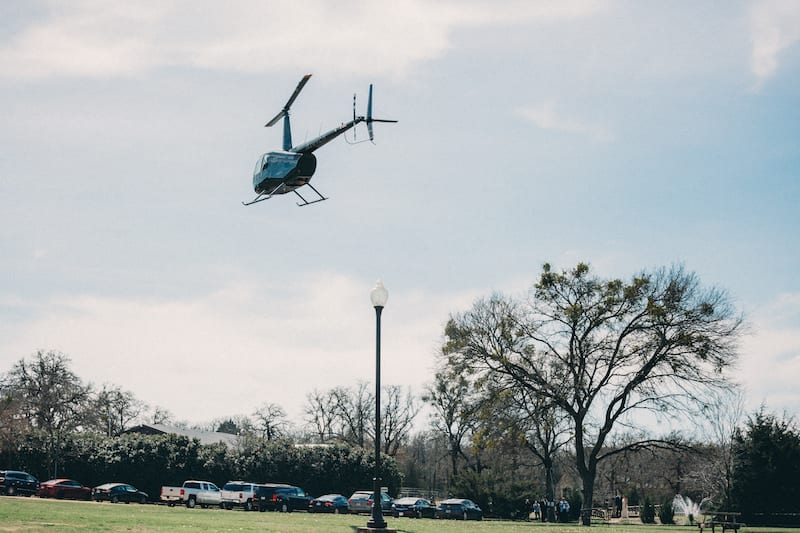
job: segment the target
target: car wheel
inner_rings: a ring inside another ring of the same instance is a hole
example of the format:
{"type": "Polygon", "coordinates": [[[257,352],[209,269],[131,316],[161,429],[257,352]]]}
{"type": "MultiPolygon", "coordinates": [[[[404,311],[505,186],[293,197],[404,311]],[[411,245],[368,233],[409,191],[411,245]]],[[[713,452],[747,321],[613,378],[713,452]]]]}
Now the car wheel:
{"type": "Polygon", "coordinates": [[[463,513],[463,520],[468,520],[468,514],[465,510],[463,513]]]}
{"type": "Polygon", "coordinates": [[[110,500],[112,504],[113,503],[119,503],[119,499],[118,496],[114,495],[116,496],[112,496],[110,500]]]}
{"type": "Polygon", "coordinates": [[[335,508],[334,509],[334,514],[341,514],[342,511],[337,507],[335,508]]]}
{"type": "Polygon", "coordinates": [[[421,510],[417,510],[416,514],[416,518],[420,519],[421,517],[422,519],[423,514],[421,510]]]}
{"type": "Polygon", "coordinates": [[[16,488],[12,486],[11,486],[6,489],[6,494],[9,496],[14,496],[16,493],[16,488]]]}
{"type": "Polygon", "coordinates": [[[187,500],[186,507],[192,509],[196,507],[196,498],[192,497],[191,497],[187,500]]]}
{"type": "Polygon", "coordinates": [[[284,513],[289,512],[289,509],[287,504],[286,503],[282,503],[280,509],[280,511],[284,513]]]}
{"type": "Polygon", "coordinates": [[[247,511],[252,511],[253,509],[253,504],[251,500],[249,500],[245,502],[244,506],[244,510],[247,511]]]}

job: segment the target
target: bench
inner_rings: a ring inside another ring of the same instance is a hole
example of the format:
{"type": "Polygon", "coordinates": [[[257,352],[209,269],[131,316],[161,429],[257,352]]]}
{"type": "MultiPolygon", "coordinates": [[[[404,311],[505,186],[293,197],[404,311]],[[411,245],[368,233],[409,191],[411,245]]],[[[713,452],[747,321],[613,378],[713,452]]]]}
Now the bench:
{"type": "Polygon", "coordinates": [[[720,527],[723,533],[727,530],[731,530],[737,532],[744,524],[737,521],[737,518],[741,513],[734,512],[720,511],[718,512],[710,512],[704,515],[703,521],[697,524],[701,533],[704,528],[711,528],[712,533],[715,533],[716,527],[720,527]]]}
{"type": "Polygon", "coordinates": [[[605,509],[597,508],[591,508],[591,523],[598,523],[608,525],[610,525],[610,519],[608,514],[605,509]]]}

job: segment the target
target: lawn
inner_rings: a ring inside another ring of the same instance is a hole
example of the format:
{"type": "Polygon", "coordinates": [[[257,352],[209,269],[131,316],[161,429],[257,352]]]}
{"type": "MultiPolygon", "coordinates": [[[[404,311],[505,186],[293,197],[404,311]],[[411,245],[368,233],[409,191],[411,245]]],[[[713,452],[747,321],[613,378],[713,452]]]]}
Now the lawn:
{"type": "MultiPolygon", "coordinates": [[[[192,509],[159,505],[120,504],[64,501],[19,497],[0,497],[0,532],[83,532],[87,531],[140,533],[147,532],[225,532],[314,533],[354,533],[357,527],[366,525],[368,516],[310,514],[303,512],[285,514],[272,512],[262,513],[255,512],[192,509]]],[[[488,533],[585,533],[588,529],[572,525],[487,520],[480,522],[469,522],[387,517],[388,526],[404,533],[459,533],[463,532],[488,533]]],[[[593,531],[611,533],[697,533],[697,527],[681,526],[647,526],[640,524],[593,525],[593,531]]],[[[764,528],[744,528],[745,533],[765,533],[776,530],[764,528]]],[[[800,529],[781,529],[780,533],[800,533],[800,529]]]]}

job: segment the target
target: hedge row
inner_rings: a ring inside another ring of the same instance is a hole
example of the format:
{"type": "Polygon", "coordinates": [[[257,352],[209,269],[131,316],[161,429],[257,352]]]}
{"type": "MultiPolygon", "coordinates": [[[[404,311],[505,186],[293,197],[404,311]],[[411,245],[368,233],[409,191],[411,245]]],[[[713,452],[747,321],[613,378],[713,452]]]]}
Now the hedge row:
{"type": "MultiPolygon", "coordinates": [[[[268,441],[257,438],[243,439],[235,448],[222,444],[204,445],[195,440],[176,435],[146,435],[128,434],[117,437],[107,437],[95,434],[75,433],[60,443],[56,468],[48,464],[46,440],[41,435],[30,434],[19,440],[14,450],[0,450],[0,468],[25,470],[43,480],[53,477],[65,477],[75,479],[88,486],[95,486],[108,482],[127,482],[148,493],[151,500],[158,500],[161,485],[179,485],[186,479],[210,480],[220,486],[232,479],[260,482],[284,482],[299,486],[315,497],[332,491],[348,495],[355,490],[371,488],[374,474],[373,455],[362,449],[341,445],[318,447],[297,447],[284,441],[268,441]]],[[[383,483],[394,495],[400,486],[401,476],[393,458],[382,456],[381,462],[383,483]]]]}

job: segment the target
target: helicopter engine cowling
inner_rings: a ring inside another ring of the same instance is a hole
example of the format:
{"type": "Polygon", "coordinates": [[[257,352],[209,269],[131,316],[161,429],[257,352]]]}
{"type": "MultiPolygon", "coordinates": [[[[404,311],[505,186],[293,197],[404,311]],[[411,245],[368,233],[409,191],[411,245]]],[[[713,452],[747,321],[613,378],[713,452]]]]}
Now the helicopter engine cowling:
{"type": "Polygon", "coordinates": [[[306,182],[312,177],[316,169],[317,161],[313,153],[303,153],[297,163],[296,169],[298,177],[302,177],[306,178],[306,182]]]}

